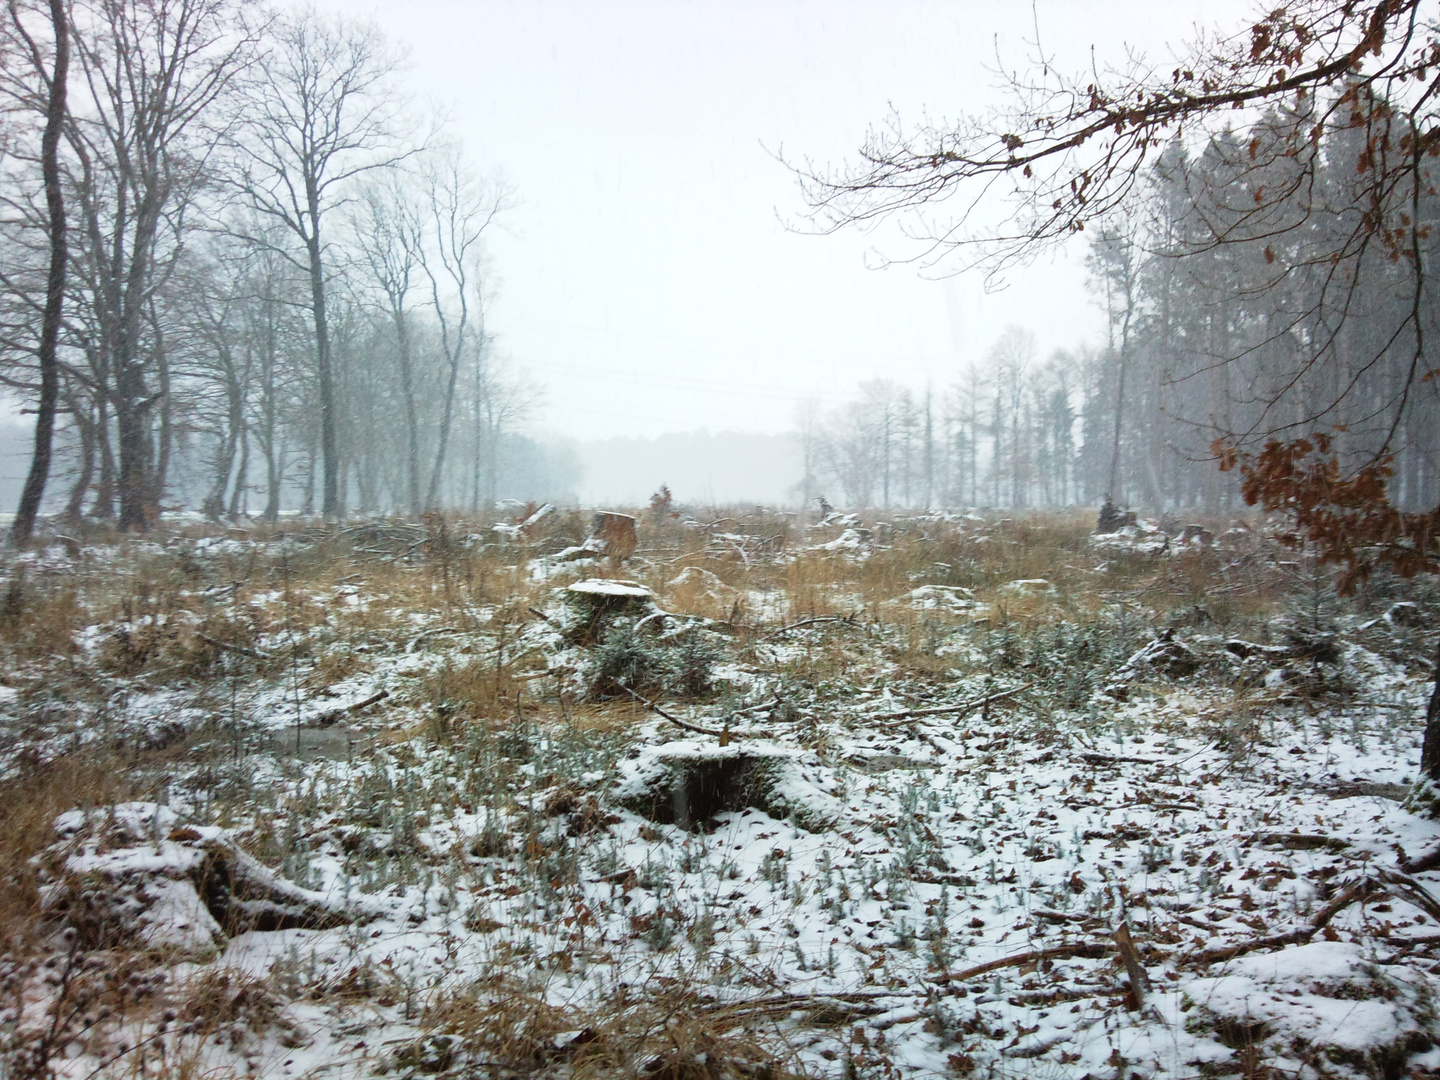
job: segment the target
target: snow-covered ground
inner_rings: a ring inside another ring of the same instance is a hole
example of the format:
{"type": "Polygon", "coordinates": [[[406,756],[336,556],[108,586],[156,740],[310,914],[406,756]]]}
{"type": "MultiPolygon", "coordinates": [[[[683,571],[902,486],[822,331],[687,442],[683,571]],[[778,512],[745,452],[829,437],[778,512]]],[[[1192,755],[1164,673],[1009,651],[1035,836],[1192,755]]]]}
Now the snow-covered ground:
{"type": "MultiPolygon", "coordinates": [[[[202,569],[166,611],[89,624],[74,636],[84,693],[34,659],[0,700],[11,775],[77,752],[184,746],[164,767],[163,804],[68,814],[38,860],[54,966],[10,967],[8,984],[27,1004],[0,1017],[34,1035],[56,1016],[57,995],[98,1014],[83,972],[121,965],[166,978],[56,1043],[50,1064],[59,1076],[140,1075],[184,1060],[196,1075],[1398,1076],[1439,1067],[1440,878],[1398,868],[1440,846],[1440,823],[1402,804],[1415,777],[1432,647],[1426,603],[1385,617],[1334,602],[1319,631],[1294,612],[1265,611],[1221,626],[1150,607],[1142,586],[1198,554],[1141,529],[1070,554],[1083,577],[1062,584],[1027,576],[976,586],[899,579],[865,616],[865,561],[914,542],[837,524],[801,545],[761,556],[793,585],[806,559],[826,559],[828,595],[853,597],[857,618],[783,609],[784,587],[667,566],[624,571],[645,586],[567,588],[599,565],[512,569],[508,600],[441,583],[433,564],[383,575],[355,557],[326,576],[276,581],[276,546],[231,539],[158,547],[148,557],[195,560],[202,569]],[[607,663],[702,664],[716,687],[692,701],[674,693],[670,675],[626,691],[596,673],[607,663]],[[671,587],[707,611],[746,598],[751,622],[718,622],[668,609],[671,587]],[[161,635],[154,659],[117,674],[116,640],[161,635]],[[1104,597],[1103,561],[1140,559],[1125,597],[1104,597]],[[424,600],[396,619],[406,574],[424,575],[424,600]],[[236,566],[260,560],[271,570],[228,588],[236,566]]],[[[1255,537],[1217,561],[1216,594],[1287,557],[1255,537]]],[[[976,550],[1006,542],[970,518],[976,550]]],[[[112,568],[136,558],[113,550],[89,552],[112,568]]]]}

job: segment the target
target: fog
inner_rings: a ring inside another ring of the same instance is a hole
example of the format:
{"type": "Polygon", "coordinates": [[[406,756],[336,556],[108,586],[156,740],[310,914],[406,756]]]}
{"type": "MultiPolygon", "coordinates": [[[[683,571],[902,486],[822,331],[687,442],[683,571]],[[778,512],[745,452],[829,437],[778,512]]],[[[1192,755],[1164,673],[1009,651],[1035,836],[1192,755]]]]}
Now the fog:
{"type": "MultiPolygon", "coordinates": [[[[1081,4],[913,3],[463,3],[423,0],[402,5],[327,1],[324,7],[372,17],[410,52],[409,82],[447,107],[456,132],[479,160],[511,177],[523,203],[490,245],[498,287],[489,324],[499,343],[545,385],[545,428],[583,442],[705,430],[775,434],[793,430],[796,400],[816,396],[838,405],[864,380],[882,376],[918,387],[949,384],[1013,323],[1034,332],[1040,356],[1104,337],[1104,314],[1084,285],[1083,246],[1077,243],[995,283],[975,273],[937,280],[907,265],[875,270],[882,257],[914,254],[889,228],[871,234],[805,235],[794,176],[774,154],[832,160],[847,156],[891,104],[911,117],[980,108],[997,96],[998,65],[1026,66],[1035,38],[1064,65],[1087,67],[1092,46],[1118,63],[1125,41],[1163,60],[1199,24],[1230,23],[1248,4],[1081,4]]],[[[584,458],[586,497],[638,492],[673,473],[659,442],[651,450],[584,458]]],[[[719,483],[729,498],[770,500],[801,477],[763,474],[747,463],[748,478],[719,483]]],[[[720,457],[674,487],[687,498],[706,499],[705,476],[735,475],[739,466],[720,457]]]]}
{"type": "MultiPolygon", "coordinates": [[[[72,228],[56,358],[56,457],[43,509],[146,529],[162,510],[200,510],[212,518],[495,511],[497,502],[637,505],[666,484],[681,504],[936,508],[1094,505],[1106,497],[1154,508],[1236,506],[1240,475],[1215,470],[1215,450],[1328,427],[1347,432],[1342,450],[1393,465],[1399,501],[1420,506],[1440,487],[1440,465],[1426,440],[1440,412],[1424,344],[1435,318],[1422,284],[1431,238],[1398,182],[1374,187],[1381,211],[1355,215],[1378,154],[1337,111],[1311,125],[1308,110],[1337,106],[1331,86],[1260,113],[1208,109],[1179,135],[1159,120],[1120,172],[1084,171],[1085,140],[1056,146],[1060,185],[1025,205],[1032,174],[997,158],[950,201],[918,194],[975,131],[1009,149],[1042,143],[1063,102],[1103,101],[1085,85],[1155,88],[1185,83],[1214,50],[1239,56],[1209,82],[1245,68],[1249,4],[1035,3],[604,3],[327,0],[256,22],[246,6],[217,0],[190,24],[146,7],[155,39],[190,40],[197,59],[174,75],[191,106],[141,99],[162,81],[102,82],[74,75],[55,181],[84,230],[72,228]],[[1000,266],[946,246],[963,233],[1018,227],[1022,257],[1000,266]],[[868,162],[892,166],[909,155],[911,170],[850,189],[825,183],[868,162]],[[126,125],[151,106],[167,116],[163,139],[126,125]],[[341,120],[330,143],[307,145],[325,107],[341,120]],[[1055,243],[1032,243],[1052,204],[1055,243]],[[169,171],[134,169],[150,153],[169,171]]],[[[8,42],[41,65],[10,75],[0,344],[12,409],[1,437],[0,498],[26,471],[25,408],[38,399],[49,230],[39,123],[48,42],[42,9],[15,10],[8,42]]],[[[78,9],[73,38],[81,70],[138,59],[161,68],[182,50],[139,56],[113,20],[122,9],[78,9]]],[[[1125,140],[1129,114],[1095,128],[1125,140]]]]}

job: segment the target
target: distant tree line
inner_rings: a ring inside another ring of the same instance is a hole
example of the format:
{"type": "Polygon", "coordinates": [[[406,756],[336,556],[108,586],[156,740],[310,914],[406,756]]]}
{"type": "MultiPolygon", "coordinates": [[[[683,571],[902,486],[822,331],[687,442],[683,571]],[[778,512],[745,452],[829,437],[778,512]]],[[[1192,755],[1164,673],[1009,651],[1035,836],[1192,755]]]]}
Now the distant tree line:
{"type": "MultiPolygon", "coordinates": [[[[854,400],[828,412],[804,405],[798,432],[806,467],[805,498],[824,491],[852,506],[1054,506],[1095,503],[1110,493],[1117,501],[1156,509],[1193,508],[1214,512],[1241,505],[1241,476],[1216,469],[1216,439],[1235,445],[1326,429],[1349,462],[1389,459],[1391,497],[1399,507],[1427,509],[1440,503],[1440,383],[1434,374],[1440,315],[1417,281],[1438,254],[1440,211],[1430,163],[1420,165],[1423,182],[1405,191],[1420,228],[1404,236],[1408,254],[1377,240],[1348,249],[1355,217],[1366,213],[1367,138],[1349,125],[1318,126],[1306,161],[1275,152],[1263,142],[1264,126],[1246,138],[1222,131],[1193,151],[1174,140],[1140,178],[1144,197],[1089,229],[1088,284],[1107,316],[1107,340],[1039,359],[1031,334],[1013,327],[944,391],[916,391],[882,379],[862,384],[854,400]]],[[[1273,121],[1288,131],[1296,120],[1287,116],[1273,121]]]]}
{"type": "Polygon", "coordinates": [[[402,60],[371,25],[303,10],[270,10],[238,0],[9,0],[0,15],[0,377],[12,397],[38,409],[35,462],[15,530],[23,541],[48,485],[47,506],[69,519],[99,518],[135,531],[153,527],[163,507],[191,505],[217,518],[255,512],[273,522],[282,509],[324,513],[491,506],[511,476],[525,476],[537,495],[575,485],[574,464],[547,457],[520,429],[538,394],[500,355],[485,322],[489,298],[484,239],[514,200],[504,180],[478,172],[436,121],[415,108],[396,82],[402,60]]]}

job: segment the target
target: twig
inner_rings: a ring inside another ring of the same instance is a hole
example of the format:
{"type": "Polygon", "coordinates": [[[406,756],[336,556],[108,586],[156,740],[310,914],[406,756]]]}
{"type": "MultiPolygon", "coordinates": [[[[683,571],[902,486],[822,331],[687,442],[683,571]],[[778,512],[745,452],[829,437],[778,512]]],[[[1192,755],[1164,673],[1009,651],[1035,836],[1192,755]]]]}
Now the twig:
{"type": "Polygon", "coordinates": [[[422,640],[430,637],[461,632],[460,628],[451,626],[432,629],[424,631],[414,637],[408,644],[405,651],[407,654],[413,652],[422,640]]]}
{"type": "Polygon", "coordinates": [[[557,624],[549,617],[534,607],[527,607],[527,611],[534,616],[553,626],[557,624]]]}
{"type": "Polygon", "coordinates": [[[1330,922],[1340,911],[1371,894],[1375,889],[1376,881],[1370,877],[1352,884],[1338,894],[1312,918],[1309,925],[1281,934],[1204,951],[1181,958],[1178,962],[1199,965],[1207,965],[1227,960],[1258,949],[1280,947],[1288,945],[1307,942],[1330,922]]]}
{"type": "Polygon", "coordinates": [[[1104,957],[1112,946],[1107,942],[1096,942],[1029,951],[1002,958],[949,974],[936,977],[935,982],[963,982],[996,970],[1051,959],[1081,958],[1086,959],[1099,959],[1104,957]]]}
{"type": "Polygon", "coordinates": [[[663,718],[686,730],[699,734],[708,735],[726,740],[737,736],[727,730],[717,731],[690,724],[667,712],[651,700],[637,693],[617,680],[611,680],[618,686],[632,697],[663,718]]]}
{"type": "Polygon", "coordinates": [[[390,696],[389,691],[384,689],[357,703],[351,705],[347,707],[346,712],[353,714],[357,713],[381,701],[386,699],[390,696]]]}
{"type": "MultiPolygon", "coordinates": [[[[922,997],[928,992],[921,985],[901,988],[879,988],[871,990],[809,994],[784,993],[742,1002],[715,1003],[702,1006],[705,1012],[726,1011],[746,1012],[767,1010],[779,1007],[800,1007],[835,1002],[854,1004],[892,997],[922,997]]],[[[1002,958],[956,972],[937,976],[929,980],[930,984],[964,982],[996,970],[1052,959],[1103,959],[1113,947],[1107,942],[1096,942],[1029,951],[1002,958]]]]}
{"type": "Polygon", "coordinates": [[[224,642],[197,631],[196,637],[209,644],[224,651],[229,651],[257,659],[266,660],[273,659],[273,655],[247,647],[224,642]]]}
{"type": "Polygon", "coordinates": [[[1157,759],[1096,753],[1083,753],[1080,758],[1085,762],[1092,765],[1127,763],[1154,765],[1168,765],[1172,762],[1157,759]]]}
{"type": "Polygon", "coordinates": [[[952,713],[964,713],[1012,696],[1035,686],[1034,682],[963,703],[943,706],[911,709],[875,715],[866,719],[873,721],[902,721],[911,718],[952,713]]]}
{"type": "Polygon", "coordinates": [[[1181,958],[1180,963],[1206,965],[1226,960],[1262,948],[1271,948],[1307,942],[1327,925],[1340,912],[1352,904],[1377,894],[1382,886],[1386,892],[1399,895],[1422,910],[1430,917],[1440,923],[1440,901],[1420,883],[1405,873],[1383,869],[1350,885],[1339,893],[1311,919],[1309,925],[1281,934],[1206,951],[1181,958]]]}
{"type": "Polygon", "coordinates": [[[781,699],[777,696],[768,701],[755,705],[739,708],[733,711],[734,716],[744,716],[774,708],[780,704],[781,699]]]}
{"type": "Polygon", "coordinates": [[[766,635],[766,641],[791,631],[819,624],[843,622],[843,623],[854,624],[854,616],[821,616],[808,618],[780,628],[766,635]]]}

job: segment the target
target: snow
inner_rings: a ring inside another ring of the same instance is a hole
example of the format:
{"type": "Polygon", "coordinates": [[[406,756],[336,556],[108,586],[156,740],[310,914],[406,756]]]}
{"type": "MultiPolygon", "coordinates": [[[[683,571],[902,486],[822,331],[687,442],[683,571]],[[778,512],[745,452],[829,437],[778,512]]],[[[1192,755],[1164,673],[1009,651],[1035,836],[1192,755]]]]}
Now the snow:
{"type": "MultiPolygon", "coordinates": [[[[1248,1031],[1270,1067],[1358,1077],[1385,1053],[1433,1063],[1436,925],[1421,907],[1383,890],[1337,914],[1324,935],[1206,965],[1203,951],[1300,929],[1346,884],[1440,845],[1440,824],[1399,803],[1415,774],[1426,674],[1405,659],[1425,611],[1338,621],[1333,658],[1295,657],[1282,625],[1102,627],[1085,652],[1032,645],[1067,630],[1053,604],[1017,656],[1004,652],[1015,630],[965,588],[906,575],[882,595],[845,580],[815,583],[826,608],[866,614],[767,636],[786,615],[784,589],[739,588],[753,626],[662,615],[644,630],[658,642],[697,629],[726,644],[714,699],[660,703],[672,716],[730,732],[730,742],[691,736],[642,708],[582,702],[591,652],[573,640],[569,596],[654,601],[642,581],[568,580],[563,569],[534,558],[514,570],[548,620],[506,621],[505,649],[524,688],[501,709],[438,721],[457,672],[493,679],[502,608],[477,602],[385,615],[386,596],[351,584],[307,593],[329,619],[292,635],[272,612],[261,646],[288,658],[278,676],[231,657],[237,675],[208,684],[104,674],[103,696],[40,710],[45,681],[29,673],[1,698],[7,769],[104,738],[130,748],[176,724],[198,745],[224,748],[201,769],[182,758],[162,801],[73,810],[57,818],[45,899],[59,906],[67,877],[99,880],[132,920],[138,945],[168,955],[175,982],[224,971],[282,986],[280,1023],[196,1058],[217,1072],[253,1061],[259,1075],[361,1075],[377,1069],[442,1031],[421,1026],[425,1003],[518,998],[581,1014],[675,986],[699,1021],[783,994],[799,995],[795,1010],[768,1019],[812,1075],[943,1075],[968,1056],[978,1075],[1111,1076],[1124,1058],[1128,1075],[1179,1077],[1238,1069],[1235,1031],[1248,1031]],[[216,920],[193,882],[206,857],[220,850],[274,895],[356,917],[346,924],[238,932],[216,920]],[[959,978],[966,969],[1064,945],[1107,947],[1122,920],[1132,928],[1152,985],[1143,1009],[1128,1010],[1116,954],[1059,956],[959,978]],[[676,778],[745,774],[712,808],[694,801],[676,813],[676,778]],[[987,708],[877,721],[878,715],[971,702],[1010,690],[987,708]],[[901,664],[919,624],[932,636],[920,675],[901,664]],[[322,659],[359,654],[362,668],[311,680],[322,659]],[[817,1000],[846,1018],[828,1027],[804,1019],[817,1000]],[[345,711],[383,688],[391,697],[363,715],[345,711]]],[[[718,593],[719,574],[658,562],[643,582],[718,593]]],[[[207,598],[232,619],[285,601],[268,581],[232,600],[207,598]]],[[[856,520],[839,539],[809,550],[868,558],[875,547],[856,520]]],[[[99,655],[119,619],[77,633],[79,664],[99,655]]],[[[1002,595],[1052,595],[1054,580],[1025,578],[988,585],[1002,595]]],[[[544,1034],[545,1046],[568,1046],[583,1024],[567,1022],[544,1034]]],[[[1088,573],[1119,550],[1075,545],[1088,573]]],[[[98,1063],[80,1052],[62,1065],[77,1080],[98,1063]]],[[[986,523],[966,520],[966,544],[985,538],[986,523]]],[[[1155,539],[1140,527],[1122,542],[1137,550],[1155,539]]],[[[1262,540],[1221,533],[1215,546],[1262,540]]]]}
{"type": "Polygon", "coordinates": [[[586,596],[627,598],[636,599],[653,599],[653,593],[647,588],[635,582],[617,579],[608,579],[592,578],[571,584],[567,587],[570,592],[586,596]]]}

